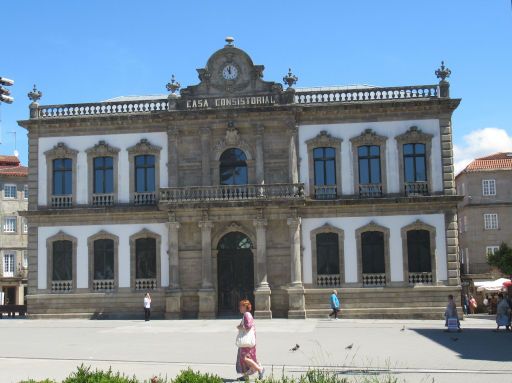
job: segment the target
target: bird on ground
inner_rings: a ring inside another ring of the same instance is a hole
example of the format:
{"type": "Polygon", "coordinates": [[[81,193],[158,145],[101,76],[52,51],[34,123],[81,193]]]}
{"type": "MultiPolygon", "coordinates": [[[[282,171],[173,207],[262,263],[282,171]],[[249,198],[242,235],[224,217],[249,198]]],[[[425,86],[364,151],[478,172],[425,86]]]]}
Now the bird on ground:
{"type": "Polygon", "coordinates": [[[405,331],[406,327],[405,329],[405,324],[400,331],[403,331],[401,332],[405,331]]]}
{"type": "Polygon", "coordinates": [[[354,344],[353,343],[349,345],[344,348],[349,350],[353,348],[354,344]]]}
{"type": "Polygon", "coordinates": [[[298,345],[297,343],[295,346],[290,349],[290,351],[294,352],[298,350],[300,347],[299,343],[298,345]]]}

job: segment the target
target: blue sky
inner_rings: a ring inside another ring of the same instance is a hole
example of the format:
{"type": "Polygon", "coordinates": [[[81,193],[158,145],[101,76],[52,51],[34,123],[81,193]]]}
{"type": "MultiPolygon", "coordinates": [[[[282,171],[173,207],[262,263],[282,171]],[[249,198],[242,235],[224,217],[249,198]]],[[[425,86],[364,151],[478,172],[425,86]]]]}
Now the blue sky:
{"type": "Polygon", "coordinates": [[[463,99],[453,118],[458,165],[472,157],[500,150],[512,150],[512,9],[510,0],[410,0],[266,1],[141,1],[123,0],[53,1],[3,0],[1,6],[3,33],[0,57],[0,75],[16,80],[13,90],[15,104],[0,106],[2,133],[1,153],[10,154],[14,148],[14,135],[8,132],[17,131],[17,146],[23,163],[27,161],[27,142],[25,130],[17,126],[16,120],[28,118],[28,101],[26,94],[35,82],[44,95],[41,104],[68,103],[98,101],[121,95],[165,93],[165,85],[173,72],[184,87],[197,82],[196,68],[203,67],[211,53],[223,46],[225,36],[234,35],[236,45],[249,53],[256,64],[265,64],[265,79],[279,81],[290,66],[299,78],[298,86],[365,84],[388,86],[436,83],[434,72],[443,59],[452,70],[451,95],[463,99]]]}

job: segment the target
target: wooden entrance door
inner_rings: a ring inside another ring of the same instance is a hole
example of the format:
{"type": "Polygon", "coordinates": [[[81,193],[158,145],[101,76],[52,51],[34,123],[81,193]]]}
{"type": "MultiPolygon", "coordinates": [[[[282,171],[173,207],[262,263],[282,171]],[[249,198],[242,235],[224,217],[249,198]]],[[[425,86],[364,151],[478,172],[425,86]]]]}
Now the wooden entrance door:
{"type": "Polygon", "coordinates": [[[218,312],[220,316],[229,316],[238,314],[238,304],[241,299],[249,299],[254,306],[254,270],[252,249],[252,244],[249,238],[242,233],[238,232],[233,232],[225,235],[219,242],[217,260],[218,290],[218,312]]]}

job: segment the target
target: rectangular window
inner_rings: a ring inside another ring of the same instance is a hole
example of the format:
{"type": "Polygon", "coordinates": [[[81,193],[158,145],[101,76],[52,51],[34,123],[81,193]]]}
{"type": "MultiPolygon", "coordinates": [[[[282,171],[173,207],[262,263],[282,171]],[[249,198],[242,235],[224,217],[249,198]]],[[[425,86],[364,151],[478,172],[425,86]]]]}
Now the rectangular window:
{"type": "Polygon", "coordinates": [[[111,239],[100,239],[95,241],[94,242],[94,271],[93,280],[107,280],[114,279],[114,241],[111,239]]]}
{"type": "Polygon", "coordinates": [[[495,253],[499,250],[499,246],[487,246],[486,249],[486,255],[491,255],[495,253]]]}
{"type": "Polygon", "coordinates": [[[498,214],[494,213],[490,213],[488,214],[484,214],[484,226],[485,230],[493,230],[498,229],[498,214]]]}
{"type": "Polygon", "coordinates": [[[426,144],[418,144],[412,143],[403,145],[404,179],[406,183],[423,182],[427,182],[427,177],[426,148],[426,144]]]}
{"type": "Polygon", "coordinates": [[[15,217],[6,217],[4,218],[4,222],[3,231],[6,233],[15,233],[17,230],[17,218],[15,217]]]}
{"type": "Polygon", "coordinates": [[[15,185],[9,184],[5,184],[4,187],[4,199],[16,199],[17,197],[17,186],[15,185]]]}
{"type": "Polygon", "coordinates": [[[139,193],[148,192],[155,192],[155,155],[140,155],[135,157],[135,192],[139,193]]]}
{"type": "Polygon", "coordinates": [[[22,254],[22,267],[25,269],[29,268],[28,267],[28,251],[26,250],[24,250],[22,254]]]}
{"type": "Polygon", "coordinates": [[[93,159],[94,175],[94,183],[93,192],[96,194],[109,194],[113,193],[114,186],[113,171],[113,157],[97,157],[93,159]]]}
{"type": "Polygon", "coordinates": [[[28,233],[28,223],[26,218],[23,218],[23,233],[26,233],[24,234],[28,233]]]}
{"type": "Polygon", "coordinates": [[[336,180],[336,152],[334,148],[328,147],[320,147],[313,150],[314,172],[315,197],[321,199],[332,199],[336,198],[337,191],[336,188],[337,181],[336,180]]]}
{"type": "Polygon", "coordinates": [[[463,216],[463,231],[466,232],[468,231],[468,218],[467,216],[463,216]]]}
{"type": "Polygon", "coordinates": [[[63,195],[72,195],[72,159],[66,158],[61,158],[53,160],[53,189],[52,191],[54,196],[63,195]]]}
{"type": "Polygon", "coordinates": [[[23,194],[24,199],[26,199],[26,201],[29,197],[29,192],[28,185],[24,185],[23,194]]]}
{"type": "Polygon", "coordinates": [[[483,194],[485,196],[492,196],[496,195],[496,184],[494,179],[489,179],[487,180],[482,180],[482,184],[483,194]]]}
{"type": "Polygon", "coordinates": [[[67,240],[61,240],[53,242],[52,266],[52,281],[68,281],[72,280],[72,271],[73,267],[72,262],[72,256],[73,246],[71,241],[67,240]]]}
{"type": "Polygon", "coordinates": [[[3,276],[6,277],[12,277],[14,276],[15,262],[15,254],[13,253],[4,253],[3,266],[4,264],[3,271],[3,276]]]}
{"type": "Polygon", "coordinates": [[[339,256],[339,247],[338,234],[334,233],[320,233],[316,235],[317,257],[317,275],[336,275],[340,273],[339,256]]]}
{"type": "Polygon", "coordinates": [[[461,195],[465,195],[466,194],[465,191],[465,183],[462,183],[461,186],[461,195]]]}
{"type": "Polygon", "coordinates": [[[381,182],[380,148],[380,146],[376,145],[370,146],[360,146],[358,149],[359,180],[360,185],[371,184],[380,184],[381,182]]]}

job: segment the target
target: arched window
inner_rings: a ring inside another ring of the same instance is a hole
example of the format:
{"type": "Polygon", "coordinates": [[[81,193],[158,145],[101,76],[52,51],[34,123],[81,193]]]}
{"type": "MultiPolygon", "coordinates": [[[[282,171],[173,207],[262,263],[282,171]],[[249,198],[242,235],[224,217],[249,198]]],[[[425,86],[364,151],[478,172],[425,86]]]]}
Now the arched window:
{"type": "Polygon", "coordinates": [[[157,275],[157,265],[156,242],[155,238],[140,238],[135,240],[135,279],[156,279],[157,275]]]}
{"type": "Polygon", "coordinates": [[[408,270],[411,273],[423,273],[432,271],[430,237],[430,232],[426,230],[411,230],[407,232],[408,270]]]}
{"type": "Polygon", "coordinates": [[[243,185],[248,184],[248,173],[246,160],[247,160],[245,153],[241,150],[237,148],[232,148],[223,152],[220,158],[220,185],[243,185]]]}
{"type": "Polygon", "coordinates": [[[220,250],[231,250],[248,249],[252,249],[252,244],[250,239],[244,234],[240,232],[230,232],[222,237],[218,244],[217,249],[220,250]]]}
{"type": "Polygon", "coordinates": [[[93,280],[114,280],[114,241],[111,239],[99,239],[94,241],[94,271],[93,280]]]}
{"type": "Polygon", "coordinates": [[[361,234],[362,264],[362,274],[383,274],[386,272],[385,267],[385,252],[384,233],[380,231],[366,231],[361,234]]]}
{"type": "Polygon", "coordinates": [[[320,233],[316,235],[317,270],[317,275],[336,275],[340,274],[339,253],[339,239],[337,233],[320,233]]]}
{"type": "Polygon", "coordinates": [[[73,281],[73,245],[72,241],[68,240],[58,240],[53,242],[52,261],[52,281],[73,281]]]}

